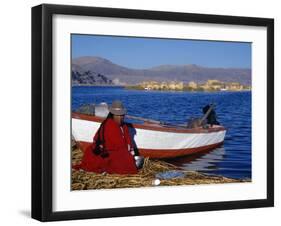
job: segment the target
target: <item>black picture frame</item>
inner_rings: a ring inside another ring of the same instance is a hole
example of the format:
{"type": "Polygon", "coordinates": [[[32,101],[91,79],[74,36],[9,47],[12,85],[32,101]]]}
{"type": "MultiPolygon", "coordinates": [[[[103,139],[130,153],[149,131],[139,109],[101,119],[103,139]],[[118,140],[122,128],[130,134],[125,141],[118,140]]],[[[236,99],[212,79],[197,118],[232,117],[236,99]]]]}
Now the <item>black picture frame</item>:
{"type": "Polygon", "coordinates": [[[246,208],[269,207],[274,206],[274,19],[231,16],[195,14],[185,13],[109,8],[57,5],[43,4],[32,8],[32,218],[43,221],[71,220],[75,219],[98,218],[130,216],[187,212],[219,210],[240,209],[246,208]],[[187,204],[172,204],[168,205],[102,209],[84,210],[79,210],[56,212],[52,211],[52,204],[53,200],[52,189],[53,182],[52,177],[52,121],[53,99],[52,59],[52,19],[55,14],[89,16],[136,19],[189,22],[218,24],[229,25],[244,25],[251,26],[266,27],[267,31],[267,143],[267,161],[267,198],[265,199],[203,203],[187,204]]]}

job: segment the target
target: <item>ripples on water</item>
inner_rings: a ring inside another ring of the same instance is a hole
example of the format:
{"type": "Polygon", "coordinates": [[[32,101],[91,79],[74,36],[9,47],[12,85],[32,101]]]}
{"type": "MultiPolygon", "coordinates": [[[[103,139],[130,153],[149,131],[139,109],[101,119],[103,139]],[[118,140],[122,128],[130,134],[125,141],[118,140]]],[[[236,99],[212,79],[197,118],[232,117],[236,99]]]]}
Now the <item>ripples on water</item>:
{"type": "Polygon", "coordinates": [[[202,108],[209,103],[215,103],[218,121],[228,129],[226,135],[224,145],[210,152],[187,157],[182,157],[168,161],[186,168],[186,169],[195,170],[206,173],[221,175],[234,178],[251,178],[251,92],[182,92],[148,91],[126,90],[122,88],[110,87],[72,87],[72,109],[74,110],[83,104],[107,102],[109,105],[114,100],[121,100],[126,107],[129,115],[143,117],[170,123],[186,123],[188,118],[202,116],[202,108]]]}

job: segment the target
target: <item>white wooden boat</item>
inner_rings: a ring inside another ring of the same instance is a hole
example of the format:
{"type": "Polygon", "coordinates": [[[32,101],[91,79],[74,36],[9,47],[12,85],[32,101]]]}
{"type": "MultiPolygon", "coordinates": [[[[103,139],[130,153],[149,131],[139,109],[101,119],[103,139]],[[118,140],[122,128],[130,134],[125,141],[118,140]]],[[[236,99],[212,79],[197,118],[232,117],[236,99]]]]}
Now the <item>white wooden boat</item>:
{"type": "MultiPolygon", "coordinates": [[[[171,127],[153,123],[145,123],[143,124],[130,124],[130,132],[133,140],[138,151],[141,156],[153,158],[173,158],[211,150],[222,145],[225,137],[226,130],[223,126],[215,125],[206,129],[201,127],[195,128],[187,128],[171,126],[171,127]]],[[[72,113],[72,134],[79,147],[84,150],[90,145],[97,130],[104,119],[104,118],[95,116],[78,113],[72,113]]]]}

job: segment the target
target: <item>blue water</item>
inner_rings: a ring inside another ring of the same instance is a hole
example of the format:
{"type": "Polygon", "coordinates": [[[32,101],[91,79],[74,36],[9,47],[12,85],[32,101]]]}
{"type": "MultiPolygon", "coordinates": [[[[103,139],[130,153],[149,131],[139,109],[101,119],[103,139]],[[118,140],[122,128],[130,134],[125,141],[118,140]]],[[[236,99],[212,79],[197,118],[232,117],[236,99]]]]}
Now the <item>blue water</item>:
{"type": "Polygon", "coordinates": [[[191,170],[196,170],[200,172],[225,176],[233,178],[251,178],[251,92],[182,92],[160,91],[149,91],[127,90],[121,87],[72,87],[72,111],[84,104],[106,102],[110,105],[113,100],[121,100],[127,109],[129,115],[138,116],[175,124],[187,122],[188,118],[202,116],[202,107],[209,103],[215,103],[218,121],[228,129],[226,134],[224,146],[203,154],[169,160],[172,163],[191,170]]]}

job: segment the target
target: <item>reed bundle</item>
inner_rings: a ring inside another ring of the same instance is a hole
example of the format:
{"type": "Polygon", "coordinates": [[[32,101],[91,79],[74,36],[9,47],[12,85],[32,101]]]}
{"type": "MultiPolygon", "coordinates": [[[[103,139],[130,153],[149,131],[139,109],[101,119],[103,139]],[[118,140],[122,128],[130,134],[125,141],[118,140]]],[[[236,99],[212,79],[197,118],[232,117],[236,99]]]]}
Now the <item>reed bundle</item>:
{"type": "MultiPolygon", "coordinates": [[[[247,180],[242,180],[232,179],[220,176],[207,175],[200,173],[192,171],[187,171],[168,163],[164,161],[156,160],[152,160],[147,157],[144,161],[143,169],[139,170],[138,174],[130,175],[108,174],[99,174],[91,172],[87,172],[82,170],[76,170],[72,169],[72,190],[104,189],[121,188],[130,188],[145,187],[156,186],[156,182],[161,183],[157,186],[181,185],[211,184],[220,183],[228,183],[243,182],[247,182],[247,180]],[[184,176],[179,178],[165,179],[158,180],[156,176],[159,173],[173,171],[179,171],[184,173],[184,176]]],[[[78,164],[82,160],[83,152],[74,145],[72,152],[72,164],[78,164]]]]}

